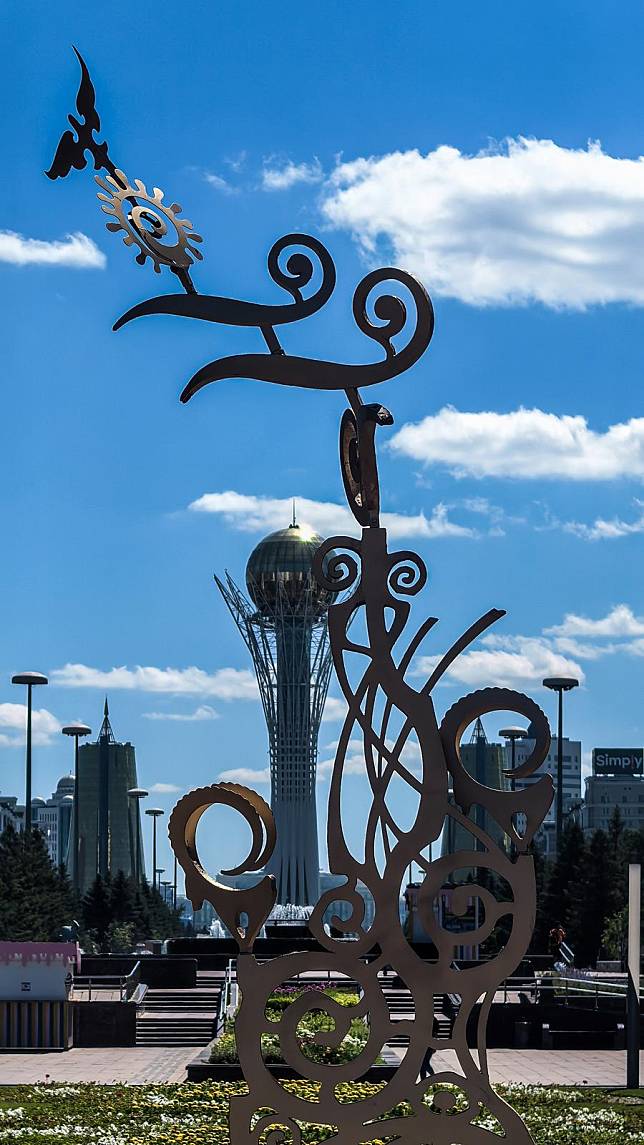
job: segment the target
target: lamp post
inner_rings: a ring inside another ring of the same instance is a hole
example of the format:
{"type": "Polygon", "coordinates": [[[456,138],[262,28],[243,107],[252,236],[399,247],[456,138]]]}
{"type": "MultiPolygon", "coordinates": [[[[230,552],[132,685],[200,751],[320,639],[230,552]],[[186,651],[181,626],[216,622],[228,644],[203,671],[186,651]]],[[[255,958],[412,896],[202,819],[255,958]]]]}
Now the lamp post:
{"type": "Polygon", "coordinates": [[[173,883],[173,907],[176,911],[177,901],[177,858],[175,853],[174,858],[173,883]]]}
{"type": "Polygon", "coordinates": [[[128,797],[136,802],[135,806],[136,822],[136,843],[135,866],[135,880],[138,888],[140,884],[141,825],[140,822],[140,801],[144,798],[148,796],[149,792],[141,788],[133,788],[128,790],[128,797]]]}
{"type": "Polygon", "coordinates": [[[163,894],[165,904],[168,905],[168,887],[172,886],[172,880],[163,880],[161,884],[164,889],[164,896],[163,894]]]}
{"type": "Polygon", "coordinates": [[[510,789],[515,791],[515,779],[514,775],[516,755],[516,741],[520,739],[527,739],[529,734],[526,729],[518,727],[509,727],[499,730],[498,734],[511,743],[511,764],[510,789]]]}
{"type": "Polygon", "coordinates": [[[160,875],[164,872],[165,868],[155,868],[156,877],[156,881],[155,885],[158,892],[161,897],[160,885],[161,885],[160,875]]]}
{"type": "Polygon", "coordinates": [[[48,684],[48,679],[45,675],[35,672],[24,672],[12,676],[12,684],[25,685],[27,689],[27,715],[26,738],[26,769],[25,822],[24,828],[26,832],[31,832],[31,801],[32,779],[32,687],[48,684]]]}
{"type": "Polygon", "coordinates": [[[153,880],[153,890],[156,886],[156,864],[157,842],[157,821],[158,817],[164,814],[163,810],[159,808],[149,808],[144,812],[153,819],[153,860],[152,864],[153,880]]]}
{"type": "Polygon", "coordinates": [[[91,727],[79,722],[66,725],[62,728],[62,734],[74,738],[74,792],[73,815],[73,836],[72,840],[73,858],[73,889],[78,893],[80,888],[79,869],[79,845],[80,833],[79,828],[80,818],[79,813],[80,809],[79,798],[79,739],[91,735],[91,727]]]}
{"type": "Polygon", "coordinates": [[[563,693],[571,690],[578,686],[578,680],[571,677],[555,677],[543,679],[543,686],[558,693],[558,731],[557,764],[556,803],[555,854],[559,855],[563,826],[563,693]]]}

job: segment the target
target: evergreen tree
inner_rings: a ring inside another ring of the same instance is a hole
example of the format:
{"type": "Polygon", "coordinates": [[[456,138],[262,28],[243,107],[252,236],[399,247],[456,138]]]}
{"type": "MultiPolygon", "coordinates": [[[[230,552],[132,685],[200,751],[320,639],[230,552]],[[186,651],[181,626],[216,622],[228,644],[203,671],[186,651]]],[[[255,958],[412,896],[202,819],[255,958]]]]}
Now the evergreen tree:
{"type": "Polygon", "coordinates": [[[112,921],[111,900],[111,879],[98,873],[82,901],[82,911],[84,927],[96,940],[100,948],[104,946],[107,932],[112,921]]]}
{"type": "Polygon", "coordinates": [[[52,865],[42,833],[37,829],[19,833],[9,824],[0,837],[0,939],[12,941],[56,941],[63,926],[71,923],[76,913],[74,897],[67,876],[63,870],[52,865]]]}
{"type": "Polygon", "coordinates": [[[111,919],[119,923],[132,921],[135,909],[136,888],[132,879],[127,876],[123,871],[119,870],[112,882],[110,893],[110,909],[111,919]]]}
{"type": "Polygon", "coordinates": [[[544,898],[545,925],[548,931],[560,923],[566,930],[568,943],[575,951],[575,944],[579,937],[578,922],[580,903],[581,884],[587,860],[587,854],[583,833],[579,825],[573,821],[569,821],[564,830],[558,855],[551,869],[544,898]]]}
{"type": "Polygon", "coordinates": [[[536,918],[531,947],[534,953],[544,954],[548,948],[548,921],[545,909],[545,893],[550,871],[549,865],[545,859],[539,845],[534,840],[530,845],[529,852],[532,856],[534,865],[536,892],[536,918]]]}
{"type": "Polygon", "coordinates": [[[600,953],[602,938],[607,919],[618,909],[617,864],[615,856],[611,853],[609,836],[602,830],[595,830],[588,846],[588,858],[581,875],[574,916],[571,920],[571,934],[576,955],[577,964],[581,966],[594,966],[600,953]]]}

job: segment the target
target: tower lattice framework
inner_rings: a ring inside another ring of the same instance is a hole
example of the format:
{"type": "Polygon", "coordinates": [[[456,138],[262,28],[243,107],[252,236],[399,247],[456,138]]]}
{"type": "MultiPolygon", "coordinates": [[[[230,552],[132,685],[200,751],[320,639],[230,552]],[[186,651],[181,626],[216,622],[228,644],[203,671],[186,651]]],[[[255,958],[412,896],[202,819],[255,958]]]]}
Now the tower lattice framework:
{"type": "Polygon", "coordinates": [[[277,829],[277,844],[266,869],[277,877],[278,902],[302,905],[316,904],[319,897],[319,862],[316,799],[316,777],[319,729],[328,687],[332,664],[326,610],[321,614],[313,581],[301,588],[295,603],[283,583],[278,581],[265,608],[252,604],[227,572],[224,581],[214,578],[252,657],[268,730],[271,785],[271,805],[277,829]]]}

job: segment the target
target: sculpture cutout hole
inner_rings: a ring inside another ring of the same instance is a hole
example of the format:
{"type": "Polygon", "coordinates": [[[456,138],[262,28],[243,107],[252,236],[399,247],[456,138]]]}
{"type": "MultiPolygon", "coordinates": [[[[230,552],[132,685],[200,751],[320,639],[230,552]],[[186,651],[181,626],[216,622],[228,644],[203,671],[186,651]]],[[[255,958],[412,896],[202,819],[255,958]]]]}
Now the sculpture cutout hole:
{"type": "MultiPolygon", "coordinates": [[[[510,711],[496,710],[471,722],[463,733],[460,744],[460,755],[463,766],[470,776],[484,786],[494,790],[510,790],[512,785],[512,740],[500,734],[503,729],[521,727],[524,731],[529,731],[529,724],[519,713],[510,711]]],[[[534,739],[519,738],[514,741],[514,765],[516,770],[527,758],[534,747],[534,739]]]]}
{"type": "Polygon", "coordinates": [[[463,1090],[453,1087],[449,1088],[443,1084],[430,1082],[424,1092],[423,1102],[433,1113],[447,1116],[464,1113],[471,1107],[467,1095],[463,1090]]]}
{"type": "Polygon", "coordinates": [[[527,825],[527,819],[524,813],[520,812],[513,815],[511,819],[512,827],[518,839],[523,841],[527,825]]]}
{"type": "MultiPolygon", "coordinates": [[[[198,823],[196,833],[196,843],[200,862],[211,877],[219,878],[220,872],[234,868],[243,861],[251,848],[252,838],[250,827],[244,817],[232,808],[221,804],[214,804],[203,813],[198,823]]],[[[236,877],[244,880],[241,885],[248,887],[261,880],[262,874],[249,874],[236,877]]],[[[235,885],[235,876],[224,875],[220,881],[235,885]]]]}

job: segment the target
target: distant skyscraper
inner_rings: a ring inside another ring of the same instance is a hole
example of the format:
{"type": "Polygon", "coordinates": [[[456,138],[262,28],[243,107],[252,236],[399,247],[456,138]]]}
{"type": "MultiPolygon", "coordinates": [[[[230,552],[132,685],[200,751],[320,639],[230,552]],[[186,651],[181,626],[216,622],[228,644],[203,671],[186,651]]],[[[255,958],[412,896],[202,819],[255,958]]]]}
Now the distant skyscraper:
{"type": "Polygon", "coordinates": [[[277,877],[279,904],[314,905],[319,897],[319,863],[316,808],[316,774],[318,733],[329,681],[331,662],[326,614],[334,596],[319,586],[311,571],[312,560],[323,539],[294,522],[287,528],[268,535],[252,552],[246,570],[247,599],[227,573],[226,583],[214,578],[253,658],[268,727],[271,782],[271,804],[277,827],[277,843],[267,869],[277,877]]]}
{"type": "Polygon", "coordinates": [[[13,796],[7,796],[0,794],[0,833],[10,826],[17,831],[22,830],[23,816],[20,809],[17,805],[17,797],[13,796]]]}
{"type": "MultiPolygon", "coordinates": [[[[470,743],[460,745],[460,754],[464,768],[476,781],[488,787],[506,790],[509,786],[502,772],[506,766],[504,746],[498,743],[489,743],[481,720],[478,718],[475,723],[470,743]]],[[[485,846],[465,826],[455,822],[452,818],[448,818],[443,838],[443,854],[451,854],[459,851],[484,850],[485,846]]],[[[499,846],[506,847],[508,840],[503,830],[489,814],[479,805],[471,807],[468,818],[475,824],[488,834],[499,846]]],[[[471,869],[467,868],[457,873],[456,882],[466,882],[471,869]]]]}
{"type": "Polygon", "coordinates": [[[55,865],[68,865],[70,834],[73,810],[74,777],[68,774],[59,780],[56,790],[48,801],[40,797],[32,799],[32,826],[38,827],[44,836],[51,861],[55,865]]]}
{"type": "MultiPolygon", "coordinates": [[[[130,743],[120,743],[115,740],[109,718],[108,704],[106,699],[103,721],[97,741],[79,746],[79,886],[82,894],[90,887],[97,873],[114,875],[120,870],[134,877],[136,869],[135,855],[137,834],[136,817],[139,813],[139,802],[129,798],[127,791],[138,786],[134,746],[130,743]]],[[[139,871],[144,872],[143,846],[141,848],[139,871]]]]}
{"type": "MultiPolygon", "coordinates": [[[[564,825],[572,811],[580,806],[582,794],[581,789],[582,746],[580,741],[571,740],[563,736],[562,741],[564,825]]],[[[556,802],[554,798],[541,826],[535,836],[535,841],[547,858],[554,858],[556,851],[555,838],[556,802]]],[[[525,779],[516,781],[516,789],[528,788],[546,774],[551,774],[556,788],[557,776],[557,736],[553,734],[549,753],[538,771],[525,779]]],[[[528,738],[516,742],[515,762],[517,767],[526,761],[534,749],[535,739],[528,726],[528,738]]],[[[510,767],[510,751],[506,749],[506,766],[510,767]]],[[[520,821],[519,828],[524,826],[520,821]]]]}

